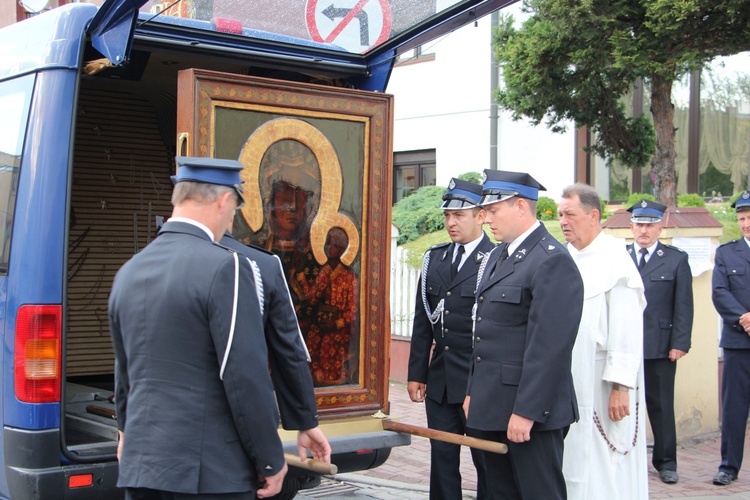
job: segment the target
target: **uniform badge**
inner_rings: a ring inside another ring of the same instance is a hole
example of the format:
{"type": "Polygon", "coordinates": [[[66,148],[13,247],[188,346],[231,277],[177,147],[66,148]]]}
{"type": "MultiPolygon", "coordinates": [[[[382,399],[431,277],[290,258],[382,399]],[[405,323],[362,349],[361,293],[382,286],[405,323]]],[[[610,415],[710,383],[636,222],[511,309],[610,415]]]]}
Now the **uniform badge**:
{"type": "Polygon", "coordinates": [[[642,208],[646,208],[647,207],[647,203],[645,199],[644,198],[641,202],[641,206],[642,208]]]}
{"type": "Polygon", "coordinates": [[[743,200],[744,199],[746,199],[750,198],[750,193],[748,191],[744,191],[742,195],[743,200]]]}
{"type": "Polygon", "coordinates": [[[663,256],[663,252],[660,248],[659,250],[656,251],[658,252],[656,252],[658,256],[661,256],[659,257],[663,256]]]}
{"type": "Polygon", "coordinates": [[[549,245],[548,248],[548,250],[553,250],[555,247],[553,245],[549,245]]]}
{"type": "Polygon", "coordinates": [[[451,180],[448,187],[451,190],[455,189],[456,185],[454,179],[451,179],[451,180]]]}

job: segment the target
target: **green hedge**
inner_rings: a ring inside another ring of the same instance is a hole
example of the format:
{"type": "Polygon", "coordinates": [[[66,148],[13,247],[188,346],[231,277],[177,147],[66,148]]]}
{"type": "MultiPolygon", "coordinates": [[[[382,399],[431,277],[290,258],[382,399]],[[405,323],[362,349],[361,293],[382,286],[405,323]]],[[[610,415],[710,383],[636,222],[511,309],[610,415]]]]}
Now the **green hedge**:
{"type": "Polygon", "coordinates": [[[424,186],[395,204],[392,213],[392,220],[399,230],[399,235],[397,241],[399,245],[412,241],[423,235],[444,229],[444,217],[441,209],[442,197],[445,192],[445,188],[440,186],[424,186]]]}
{"type": "Polygon", "coordinates": [[[544,221],[557,220],[557,206],[554,200],[548,197],[540,196],[537,203],[537,211],[536,209],[538,219],[544,221]]]}

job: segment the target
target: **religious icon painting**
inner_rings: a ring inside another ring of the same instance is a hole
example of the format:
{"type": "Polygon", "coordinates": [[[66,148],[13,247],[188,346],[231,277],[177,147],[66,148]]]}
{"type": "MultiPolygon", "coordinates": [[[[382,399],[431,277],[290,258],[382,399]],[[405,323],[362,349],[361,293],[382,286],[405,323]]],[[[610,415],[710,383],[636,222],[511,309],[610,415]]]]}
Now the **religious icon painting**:
{"type": "Polygon", "coordinates": [[[390,238],[392,97],[385,94],[196,70],[180,71],[178,102],[178,154],[237,159],[244,165],[242,175],[246,204],[236,215],[232,231],[237,240],[263,248],[279,256],[304,339],[311,357],[310,368],[321,414],[347,412],[358,414],[385,408],[387,401],[387,372],[390,331],[387,302],[390,238]]]}

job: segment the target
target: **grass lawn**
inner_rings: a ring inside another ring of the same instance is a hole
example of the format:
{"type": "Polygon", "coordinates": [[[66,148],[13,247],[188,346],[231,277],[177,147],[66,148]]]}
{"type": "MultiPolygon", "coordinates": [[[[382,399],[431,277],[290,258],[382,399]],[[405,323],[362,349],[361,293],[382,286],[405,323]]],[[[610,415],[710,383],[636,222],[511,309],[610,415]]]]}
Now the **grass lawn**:
{"type": "MultiPolygon", "coordinates": [[[[410,265],[418,268],[421,264],[423,255],[426,250],[432,246],[441,243],[450,241],[448,234],[443,229],[436,232],[424,235],[417,239],[402,246],[410,252],[409,261],[410,265]]],[[[735,212],[726,204],[716,205],[707,205],[706,207],[712,215],[724,225],[724,229],[722,235],[719,240],[720,244],[741,238],[741,233],[737,225],[735,212]]],[[[559,224],[557,220],[543,222],[550,234],[559,241],[564,243],[564,239],[559,224]]],[[[485,230],[492,241],[494,241],[493,236],[486,225],[485,230]]]]}

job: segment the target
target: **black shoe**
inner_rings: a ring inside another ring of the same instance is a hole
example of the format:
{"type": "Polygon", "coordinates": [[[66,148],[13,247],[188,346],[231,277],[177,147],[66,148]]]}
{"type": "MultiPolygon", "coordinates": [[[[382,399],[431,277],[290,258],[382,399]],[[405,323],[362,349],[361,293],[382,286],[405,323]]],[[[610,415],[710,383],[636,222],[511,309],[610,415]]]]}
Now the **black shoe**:
{"type": "Polygon", "coordinates": [[[732,475],[728,473],[723,471],[719,471],[713,478],[713,485],[729,485],[733,481],[737,479],[737,475],[732,475]]]}
{"type": "Polygon", "coordinates": [[[661,481],[667,484],[674,484],[679,481],[679,477],[678,473],[674,470],[665,470],[667,469],[659,471],[659,474],[661,481]]]}

